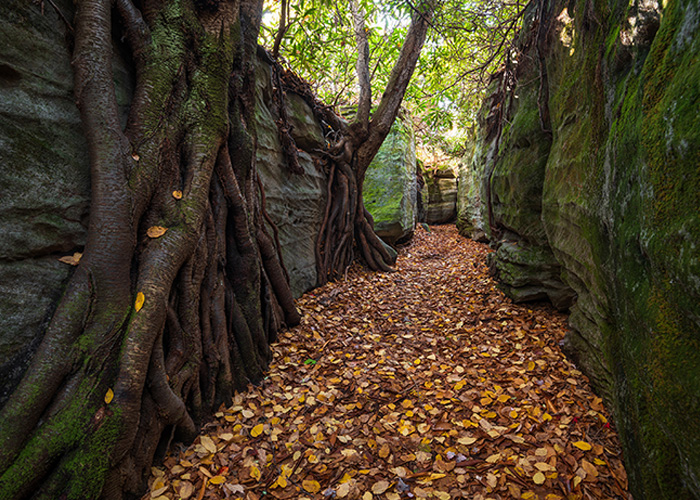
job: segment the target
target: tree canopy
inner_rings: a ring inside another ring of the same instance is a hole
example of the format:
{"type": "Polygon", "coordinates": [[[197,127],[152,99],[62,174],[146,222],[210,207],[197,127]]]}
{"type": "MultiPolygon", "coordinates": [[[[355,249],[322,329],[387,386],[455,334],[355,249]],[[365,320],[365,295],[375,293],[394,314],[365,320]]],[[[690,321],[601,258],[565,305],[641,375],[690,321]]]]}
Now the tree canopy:
{"type": "MultiPolygon", "coordinates": [[[[440,147],[448,152],[459,153],[467,129],[473,122],[489,76],[515,54],[512,43],[526,2],[520,0],[470,1],[445,0],[438,3],[412,80],[406,92],[404,103],[415,118],[419,141],[430,147],[440,147]]],[[[268,0],[265,5],[260,42],[270,48],[275,47],[289,66],[310,82],[322,100],[342,109],[357,102],[359,98],[358,82],[355,67],[358,56],[350,4],[326,0],[301,0],[297,2],[286,0],[268,0]]],[[[387,84],[390,72],[402,46],[415,8],[414,2],[399,0],[380,2],[363,0],[357,3],[366,15],[365,29],[369,46],[372,95],[376,104],[387,84]]]]}

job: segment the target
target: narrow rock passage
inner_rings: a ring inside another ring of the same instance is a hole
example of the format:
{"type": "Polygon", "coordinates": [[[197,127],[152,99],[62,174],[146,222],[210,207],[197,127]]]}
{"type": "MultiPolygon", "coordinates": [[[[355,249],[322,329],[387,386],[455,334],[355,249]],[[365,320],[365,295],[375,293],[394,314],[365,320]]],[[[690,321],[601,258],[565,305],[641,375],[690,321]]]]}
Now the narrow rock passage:
{"type": "Polygon", "coordinates": [[[354,266],[345,281],[331,283],[304,296],[298,303],[304,316],[301,326],[283,334],[275,350],[275,358],[264,384],[236,397],[233,407],[221,410],[192,446],[167,459],[163,467],[153,469],[150,498],[185,498],[376,499],[433,498],[440,499],[628,499],[618,439],[600,399],[592,393],[585,377],[563,356],[558,345],[565,333],[566,317],[543,305],[514,305],[499,292],[484,266],[488,247],[460,238],[453,226],[419,230],[412,243],[401,251],[395,273],[375,274],[354,266]]]}

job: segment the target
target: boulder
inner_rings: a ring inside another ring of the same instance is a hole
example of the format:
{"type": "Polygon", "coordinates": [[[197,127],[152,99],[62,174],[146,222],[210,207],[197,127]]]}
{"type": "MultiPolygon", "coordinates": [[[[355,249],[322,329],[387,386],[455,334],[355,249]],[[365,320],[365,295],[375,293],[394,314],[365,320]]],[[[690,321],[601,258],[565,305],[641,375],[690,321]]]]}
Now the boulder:
{"type": "Polygon", "coordinates": [[[374,227],[378,236],[388,243],[392,244],[413,234],[416,222],[417,203],[416,156],[413,128],[410,118],[403,110],[393,124],[391,130],[367,171],[363,187],[363,194],[365,206],[374,219],[374,227]]]}

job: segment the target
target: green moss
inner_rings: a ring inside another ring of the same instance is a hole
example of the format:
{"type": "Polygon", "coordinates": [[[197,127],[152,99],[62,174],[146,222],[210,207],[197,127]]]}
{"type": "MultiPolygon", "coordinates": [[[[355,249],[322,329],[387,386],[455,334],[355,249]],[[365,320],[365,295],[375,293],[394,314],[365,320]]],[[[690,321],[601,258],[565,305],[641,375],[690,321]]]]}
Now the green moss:
{"type": "Polygon", "coordinates": [[[389,134],[368,169],[363,185],[363,197],[366,208],[374,218],[377,234],[390,240],[395,240],[412,231],[415,223],[415,198],[412,191],[415,189],[416,177],[415,148],[412,129],[409,120],[399,117],[395,121],[389,134]]]}

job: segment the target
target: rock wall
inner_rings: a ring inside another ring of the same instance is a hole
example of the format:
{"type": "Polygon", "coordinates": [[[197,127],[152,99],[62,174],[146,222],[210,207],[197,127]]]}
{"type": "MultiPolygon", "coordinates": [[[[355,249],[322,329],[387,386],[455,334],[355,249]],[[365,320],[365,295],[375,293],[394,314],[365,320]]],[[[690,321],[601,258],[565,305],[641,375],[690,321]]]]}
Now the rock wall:
{"type": "MultiPolygon", "coordinates": [[[[479,165],[470,169],[472,193],[476,185],[482,204],[479,218],[472,209],[464,219],[478,219],[497,249],[492,266],[512,295],[518,296],[518,281],[508,270],[517,261],[520,276],[548,276],[540,285],[547,296],[563,286],[577,294],[570,319],[573,330],[566,340],[567,349],[614,409],[615,422],[623,442],[632,492],[636,500],[700,498],[700,210],[700,112],[700,8],[696,1],[666,1],[663,8],[653,0],[566,1],[532,3],[520,43],[523,53],[518,68],[500,75],[484,108],[474,158],[479,165]],[[548,10],[540,24],[536,8],[544,3],[548,10]]],[[[475,232],[478,224],[464,224],[465,231],[475,232]]]]}
{"type": "Polygon", "coordinates": [[[366,208],[374,219],[374,227],[377,234],[387,243],[392,244],[413,234],[417,216],[417,187],[415,142],[412,122],[403,110],[395,121],[388,135],[367,171],[363,186],[363,195],[366,208]]]}
{"type": "Polygon", "coordinates": [[[458,181],[455,172],[450,168],[434,171],[423,171],[422,175],[424,184],[420,192],[422,212],[420,216],[420,221],[430,224],[442,224],[454,221],[457,215],[457,199],[458,181]]]}
{"type": "MultiPolygon", "coordinates": [[[[0,4],[0,166],[0,321],[0,405],[4,402],[26,368],[61,295],[65,283],[74,268],[57,260],[60,256],[80,251],[85,243],[90,187],[87,153],[80,120],[74,101],[70,57],[64,37],[64,25],[52,8],[46,8],[44,15],[34,3],[14,0],[0,4]]],[[[130,81],[122,58],[116,53],[114,78],[121,90],[117,96],[125,117],[130,91],[130,81]]],[[[66,13],[72,13],[73,1],[56,0],[56,6],[66,13]]]]}
{"type": "MultiPolygon", "coordinates": [[[[90,196],[90,178],[85,141],[73,94],[73,75],[62,21],[47,4],[44,15],[35,3],[14,0],[0,4],[0,171],[0,290],[0,406],[4,402],[23,374],[74,268],[59,261],[60,257],[82,251],[85,242],[90,196]]],[[[295,175],[288,173],[277,133],[277,111],[272,99],[269,67],[262,62],[257,73],[258,167],[266,195],[267,211],[278,228],[283,258],[289,273],[293,292],[297,296],[316,285],[314,244],[326,201],[326,176],[315,167],[309,152],[324,145],[324,139],[311,111],[301,98],[293,94],[288,94],[286,104],[304,175],[295,175]]],[[[114,76],[122,115],[126,120],[131,92],[131,77],[125,59],[115,52],[114,76]]],[[[55,0],[56,6],[71,19],[74,8],[72,0],[55,0]]]]}
{"type": "Polygon", "coordinates": [[[314,118],[312,110],[299,95],[287,93],[285,102],[287,114],[291,127],[291,134],[298,148],[298,162],[304,173],[295,175],[289,171],[280,141],[276,122],[279,118],[279,111],[274,99],[270,65],[262,63],[257,67],[256,80],[256,129],[258,136],[257,161],[259,174],[265,190],[267,211],[277,228],[284,263],[289,275],[292,292],[296,298],[317,285],[315,245],[326,206],[327,177],[321,169],[316,167],[311,153],[315,149],[323,149],[325,142],[320,125],[314,118]]]}

